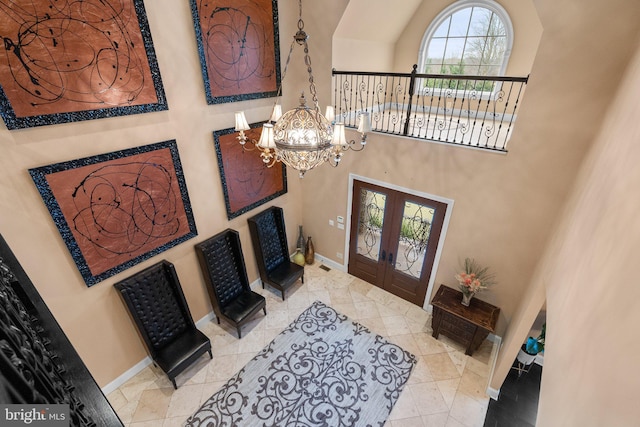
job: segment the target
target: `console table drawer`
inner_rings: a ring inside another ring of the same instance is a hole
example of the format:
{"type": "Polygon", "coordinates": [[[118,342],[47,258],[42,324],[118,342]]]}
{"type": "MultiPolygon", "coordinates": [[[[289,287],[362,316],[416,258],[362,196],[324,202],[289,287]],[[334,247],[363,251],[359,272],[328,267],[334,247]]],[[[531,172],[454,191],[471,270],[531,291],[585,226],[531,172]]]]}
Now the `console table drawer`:
{"type": "Polygon", "coordinates": [[[475,330],[475,326],[474,328],[473,325],[465,324],[454,318],[445,315],[442,319],[440,326],[440,332],[443,333],[451,338],[459,341],[463,344],[467,345],[472,341],[475,330]]]}
{"type": "Polygon", "coordinates": [[[462,333],[466,333],[473,334],[476,328],[474,325],[463,319],[461,319],[451,314],[445,312],[443,315],[441,328],[448,327],[458,330],[462,333]]]}
{"type": "Polygon", "coordinates": [[[494,331],[500,309],[483,301],[474,298],[468,307],[461,305],[462,293],[446,286],[441,285],[432,301],[433,311],[432,321],[433,337],[437,338],[441,332],[466,346],[466,355],[471,355],[480,345],[490,332],[494,331]]]}

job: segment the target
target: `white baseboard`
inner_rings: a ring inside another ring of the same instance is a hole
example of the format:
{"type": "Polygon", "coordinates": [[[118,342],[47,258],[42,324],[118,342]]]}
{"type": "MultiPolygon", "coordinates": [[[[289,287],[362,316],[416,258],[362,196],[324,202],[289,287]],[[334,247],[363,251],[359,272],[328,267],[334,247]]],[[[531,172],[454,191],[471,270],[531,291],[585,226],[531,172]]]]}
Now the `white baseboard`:
{"type": "Polygon", "coordinates": [[[195,323],[196,327],[200,328],[201,327],[208,322],[213,320],[214,318],[215,320],[215,315],[213,311],[211,311],[196,322],[195,323]]]}
{"type": "Polygon", "coordinates": [[[486,394],[492,399],[496,401],[498,400],[500,391],[499,389],[497,390],[490,387],[487,387],[486,394]]]}
{"type": "Polygon", "coordinates": [[[107,395],[116,390],[127,381],[132,378],[152,363],[152,359],[148,356],[126,371],[121,375],[111,382],[102,388],[102,392],[107,395]]]}
{"type": "MultiPolygon", "coordinates": [[[[498,354],[501,347],[502,341],[501,337],[493,334],[488,335],[488,339],[494,343],[495,355],[492,349],[492,363],[490,372],[489,377],[489,385],[493,376],[494,372],[498,354]]],[[[486,394],[494,400],[498,400],[500,389],[495,389],[487,385],[486,394]]]]}
{"type": "MultiPolygon", "coordinates": [[[[106,395],[114,391],[130,379],[132,378],[148,366],[153,363],[152,359],[148,356],[142,360],[115,379],[103,387],[102,388],[102,392],[106,395]]],[[[211,311],[195,323],[197,327],[201,327],[208,322],[215,319],[215,314],[211,311]]],[[[259,280],[253,283],[259,283],[259,280]]]]}
{"type": "Polygon", "coordinates": [[[315,260],[319,261],[325,265],[332,268],[343,272],[347,272],[347,268],[344,264],[340,264],[330,259],[316,253],[314,259],[315,257],[315,260]]]}

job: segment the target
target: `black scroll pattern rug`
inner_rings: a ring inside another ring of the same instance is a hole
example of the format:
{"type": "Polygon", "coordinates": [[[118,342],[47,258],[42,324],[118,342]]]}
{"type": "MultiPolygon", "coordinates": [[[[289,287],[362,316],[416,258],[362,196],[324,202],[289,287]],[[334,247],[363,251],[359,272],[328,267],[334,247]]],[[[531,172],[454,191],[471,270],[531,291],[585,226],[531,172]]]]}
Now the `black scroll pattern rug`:
{"type": "Polygon", "coordinates": [[[187,420],[185,426],[305,426],[345,427],[350,426],[383,426],[407,381],[416,361],[415,356],[343,315],[317,300],[250,361],[217,392],[207,400],[199,410],[187,420]]]}

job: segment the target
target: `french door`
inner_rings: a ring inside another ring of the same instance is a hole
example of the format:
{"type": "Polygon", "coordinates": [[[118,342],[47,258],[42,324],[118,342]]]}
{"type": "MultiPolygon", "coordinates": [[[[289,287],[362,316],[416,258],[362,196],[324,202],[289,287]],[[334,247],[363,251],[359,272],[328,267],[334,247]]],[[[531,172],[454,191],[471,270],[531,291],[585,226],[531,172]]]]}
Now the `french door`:
{"type": "Polygon", "coordinates": [[[348,269],[349,273],[392,293],[419,306],[423,305],[445,216],[447,205],[444,203],[358,180],[354,180],[348,269]]]}

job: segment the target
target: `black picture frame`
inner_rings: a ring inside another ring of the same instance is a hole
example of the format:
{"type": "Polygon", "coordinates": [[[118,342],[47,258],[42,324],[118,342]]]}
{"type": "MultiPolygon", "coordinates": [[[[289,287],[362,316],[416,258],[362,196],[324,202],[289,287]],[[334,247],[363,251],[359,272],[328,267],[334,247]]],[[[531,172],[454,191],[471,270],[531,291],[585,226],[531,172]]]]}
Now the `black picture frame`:
{"type": "Polygon", "coordinates": [[[281,84],[280,49],[277,0],[190,0],[194,27],[204,83],[207,104],[217,104],[277,96],[281,84]],[[224,36],[215,38],[215,34],[224,36]],[[271,13],[265,13],[270,9],[271,13]]]}
{"type": "MultiPolygon", "coordinates": [[[[225,203],[227,218],[231,220],[264,204],[288,192],[286,166],[279,161],[270,168],[265,165],[258,150],[254,148],[252,142],[247,142],[245,150],[236,139],[239,133],[232,128],[213,131],[216,154],[225,203]]],[[[249,124],[251,129],[245,132],[248,138],[257,140],[260,135],[260,130],[263,122],[249,124]]]]}
{"type": "MultiPolygon", "coordinates": [[[[142,60],[140,64],[140,74],[151,78],[151,82],[145,83],[149,96],[153,91],[157,102],[135,104],[131,102],[126,102],[108,107],[68,111],[61,105],[59,111],[43,114],[18,115],[4,89],[0,83],[0,115],[9,130],[74,122],[129,115],[168,110],[168,106],[163,86],[143,0],[120,0],[131,6],[136,15],[149,69],[147,74],[146,65],[142,60]],[[149,87],[152,83],[153,89],[149,87]]],[[[11,36],[15,41],[5,36],[5,47],[9,42],[15,44],[11,49],[5,49],[6,53],[7,65],[10,69],[9,60],[14,62],[16,69],[11,71],[12,75],[20,74],[29,77],[34,86],[28,90],[22,88],[25,99],[39,91],[46,91],[38,88],[44,84],[36,80],[43,77],[38,76],[36,72],[30,69],[30,64],[35,64],[38,58],[30,58],[28,63],[23,57],[26,53],[19,53],[26,48],[20,45],[22,37],[20,33],[11,36]]],[[[114,51],[139,49],[130,37],[138,38],[137,34],[131,35],[131,28],[120,28],[131,20],[131,16],[119,17],[115,8],[104,7],[106,18],[119,21],[117,28],[122,29],[120,43],[112,39],[111,45],[114,51]]],[[[68,70],[74,60],[67,60],[77,53],[71,50],[61,55],[61,63],[54,63],[52,69],[68,70]]],[[[28,15],[23,19],[40,19],[44,22],[50,22],[53,18],[51,12],[47,6],[36,15],[28,15]]],[[[60,47],[64,45],[62,40],[58,42],[55,37],[48,38],[49,34],[42,35],[34,33],[29,39],[38,38],[40,44],[50,43],[60,47]]],[[[77,17],[70,15],[54,18],[64,22],[74,22],[78,21],[77,17]]],[[[61,86],[56,88],[57,93],[47,97],[56,99],[55,95],[59,96],[63,93],[69,92],[69,88],[61,86]]],[[[79,39],[86,39],[88,35],[78,34],[68,28],[66,32],[79,39]]],[[[128,89],[122,96],[128,99],[133,96],[128,89]]],[[[122,78],[119,74],[113,78],[114,86],[117,86],[117,80],[122,78]]],[[[101,55],[104,49],[98,49],[95,54],[97,58],[101,55]]],[[[22,84],[17,84],[13,90],[21,91],[22,84]]],[[[105,28],[103,37],[110,37],[109,33],[105,28]]],[[[97,31],[93,26],[85,24],[84,28],[92,28],[97,31]]],[[[123,74],[130,75],[132,70],[128,69],[123,74]]],[[[0,11],[0,18],[8,11],[0,11]]],[[[29,24],[36,27],[38,22],[29,24]]],[[[125,51],[124,56],[132,56],[125,51]]],[[[63,32],[62,27],[55,31],[63,32]]],[[[91,102],[100,105],[101,101],[91,102]]],[[[84,5],[88,10],[90,5],[84,5]]],[[[15,21],[15,15],[10,18],[15,21]]],[[[55,28],[55,23],[49,24],[55,28]]],[[[91,42],[84,45],[91,46],[91,42]]],[[[99,63],[97,59],[92,62],[99,63]]],[[[45,28],[41,31],[49,31],[45,28]]],[[[127,65],[120,67],[125,69],[127,65]]]]}
{"type": "Polygon", "coordinates": [[[85,283],[91,286],[196,236],[197,232],[176,141],[169,140],[152,144],[30,169],[30,174],[85,283]]]}

